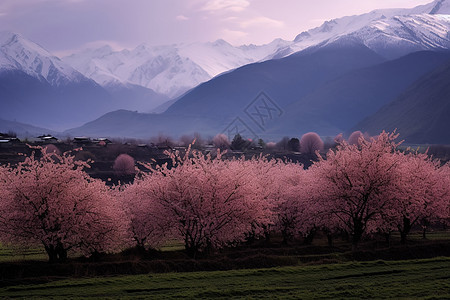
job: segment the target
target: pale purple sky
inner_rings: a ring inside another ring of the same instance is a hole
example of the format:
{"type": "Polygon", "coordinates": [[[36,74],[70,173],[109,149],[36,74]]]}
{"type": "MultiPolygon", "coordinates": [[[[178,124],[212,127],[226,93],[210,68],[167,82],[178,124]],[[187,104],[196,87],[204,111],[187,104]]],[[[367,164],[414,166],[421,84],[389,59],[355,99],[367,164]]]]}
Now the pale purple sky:
{"type": "Polygon", "coordinates": [[[344,16],[364,13],[379,8],[405,8],[433,2],[432,0],[0,0],[0,30],[6,30],[20,33],[55,53],[64,54],[73,50],[102,45],[108,43],[117,49],[132,48],[144,42],[154,45],[160,45],[184,42],[211,41],[222,38],[235,45],[246,44],[265,44],[276,38],[291,40],[300,32],[320,25],[326,20],[344,16]]]}

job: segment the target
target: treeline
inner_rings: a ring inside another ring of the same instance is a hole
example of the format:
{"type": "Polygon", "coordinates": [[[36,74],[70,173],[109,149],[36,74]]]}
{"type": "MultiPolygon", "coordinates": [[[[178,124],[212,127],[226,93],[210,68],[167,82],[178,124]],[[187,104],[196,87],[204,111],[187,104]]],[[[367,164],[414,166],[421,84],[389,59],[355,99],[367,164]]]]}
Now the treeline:
{"type": "Polygon", "coordinates": [[[299,164],[259,156],[251,159],[222,159],[220,149],[215,157],[188,148],[185,153],[175,152],[168,153],[173,163],[160,166],[146,165],[150,172],[139,172],[133,183],[109,188],[104,182],[89,177],[84,170],[90,164],[74,160],[72,155],[35,149],[40,155],[32,154],[15,167],[0,166],[0,239],[2,243],[26,247],[43,245],[51,261],[65,260],[69,251],[90,255],[103,252],[116,252],[129,247],[137,247],[142,249],[157,248],[172,239],[183,241],[188,254],[195,255],[224,247],[232,247],[246,241],[276,232],[282,235],[286,243],[297,235],[310,236],[320,229],[330,237],[344,232],[350,237],[355,249],[362,238],[380,233],[388,235],[398,230],[404,243],[413,225],[449,222],[450,215],[450,165],[442,165],[425,154],[398,150],[397,135],[383,132],[377,137],[368,139],[361,136],[352,144],[340,139],[337,148],[329,150],[325,158],[320,157],[308,170],[299,164]]]}

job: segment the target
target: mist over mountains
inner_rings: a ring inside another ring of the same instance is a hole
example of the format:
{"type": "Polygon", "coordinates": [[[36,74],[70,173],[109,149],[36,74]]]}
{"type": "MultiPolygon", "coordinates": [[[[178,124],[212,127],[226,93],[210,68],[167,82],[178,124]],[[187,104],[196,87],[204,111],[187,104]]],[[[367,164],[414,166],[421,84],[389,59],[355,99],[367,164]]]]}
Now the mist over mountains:
{"type": "Polygon", "coordinates": [[[297,136],[314,130],[325,137],[362,128],[375,135],[380,130],[398,128],[403,138],[409,142],[450,143],[450,138],[444,134],[445,118],[450,116],[444,108],[450,100],[450,92],[446,86],[450,59],[450,0],[440,0],[411,9],[394,9],[376,10],[366,14],[327,21],[321,26],[299,34],[293,41],[276,40],[266,45],[233,46],[222,40],[211,43],[182,44],[156,47],[143,44],[131,50],[115,51],[109,46],[81,51],[60,59],[17,33],[0,33],[0,118],[59,130],[71,135],[147,137],[161,133],[176,136],[197,132],[207,135],[214,135],[220,132],[233,133],[246,132],[249,136],[275,140],[283,136],[297,136]]]}

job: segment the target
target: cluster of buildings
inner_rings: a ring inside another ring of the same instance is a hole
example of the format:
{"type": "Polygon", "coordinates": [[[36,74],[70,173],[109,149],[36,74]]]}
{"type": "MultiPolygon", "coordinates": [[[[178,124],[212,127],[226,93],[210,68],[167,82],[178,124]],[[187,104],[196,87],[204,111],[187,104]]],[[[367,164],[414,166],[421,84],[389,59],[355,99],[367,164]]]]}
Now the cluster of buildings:
{"type": "MultiPolygon", "coordinates": [[[[21,143],[46,144],[55,144],[63,142],[56,137],[52,135],[48,134],[39,136],[34,138],[28,138],[22,141],[13,134],[9,133],[0,133],[0,147],[10,146],[21,143]]],[[[112,141],[106,138],[92,139],[88,137],[75,137],[67,142],[69,142],[78,145],[88,145],[97,144],[100,146],[105,146],[112,143],[112,141]]]]}

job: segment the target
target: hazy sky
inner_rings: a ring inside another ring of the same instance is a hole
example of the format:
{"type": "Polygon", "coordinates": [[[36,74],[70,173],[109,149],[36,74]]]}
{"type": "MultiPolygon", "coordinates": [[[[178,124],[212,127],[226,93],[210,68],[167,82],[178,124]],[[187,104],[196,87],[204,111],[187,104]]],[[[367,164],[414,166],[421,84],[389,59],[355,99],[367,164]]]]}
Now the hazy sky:
{"type": "Polygon", "coordinates": [[[323,21],[347,15],[361,14],[378,8],[411,7],[432,2],[431,0],[0,0],[0,30],[7,30],[20,33],[57,54],[64,54],[76,49],[97,46],[107,43],[118,49],[125,48],[132,48],[144,42],[154,45],[169,44],[183,42],[212,41],[222,38],[233,44],[265,44],[276,38],[291,40],[300,32],[320,25],[323,21]]]}

